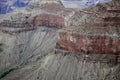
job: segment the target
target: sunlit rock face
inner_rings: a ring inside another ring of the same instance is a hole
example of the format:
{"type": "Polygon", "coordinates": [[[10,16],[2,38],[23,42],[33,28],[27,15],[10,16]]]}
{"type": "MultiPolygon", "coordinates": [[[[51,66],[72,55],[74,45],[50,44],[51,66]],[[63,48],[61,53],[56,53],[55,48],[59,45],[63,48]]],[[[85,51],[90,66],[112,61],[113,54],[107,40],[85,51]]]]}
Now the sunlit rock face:
{"type": "MultiPolygon", "coordinates": [[[[120,51],[120,25],[119,21],[120,13],[119,5],[120,1],[118,0],[114,0],[110,2],[106,3],[100,3],[95,6],[89,7],[90,8],[85,8],[79,11],[75,9],[65,8],[59,0],[53,0],[49,1],[43,0],[35,0],[26,7],[17,9],[5,14],[0,15],[0,53],[0,80],[119,80],[120,78],[120,55],[119,57],[120,51]]],[[[93,1],[99,1],[95,0],[93,1]]],[[[99,0],[102,1],[104,0],[99,0]]]]}

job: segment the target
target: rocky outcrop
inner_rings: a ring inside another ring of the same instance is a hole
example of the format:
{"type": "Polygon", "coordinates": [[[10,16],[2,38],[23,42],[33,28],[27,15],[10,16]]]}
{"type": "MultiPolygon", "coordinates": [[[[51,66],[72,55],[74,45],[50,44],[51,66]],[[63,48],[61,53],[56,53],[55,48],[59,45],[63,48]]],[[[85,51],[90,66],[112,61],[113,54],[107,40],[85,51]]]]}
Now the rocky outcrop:
{"type": "MultiPolygon", "coordinates": [[[[112,11],[108,11],[107,7],[99,4],[98,7],[88,10],[88,11],[92,10],[90,11],[94,10],[94,12],[96,12],[98,16],[97,17],[91,16],[91,20],[90,18],[85,20],[85,25],[84,23],[80,23],[83,25],[80,25],[79,29],[77,32],[78,27],[76,30],[71,30],[71,32],[61,32],[59,35],[57,44],[56,48],[69,51],[70,52],[83,52],[93,54],[120,54],[120,45],[119,47],[120,41],[119,35],[120,33],[120,27],[119,29],[120,23],[120,19],[119,14],[120,16],[119,9],[113,9],[112,10],[112,11]],[[99,10],[98,14],[96,11],[101,8],[105,8],[105,13],[102,14],[102,11],[99,10]],[[94,20],[92,22],[92,18],[96,20],[94,20]],[[116,10],[117,10],[119,11],[116,12],[116,10]],[[114,11],[115,10],[115,13],[114,11]],[[99,17],[100,16],[102,17],[99,17]]],[[[110,5],[117,2],[113,1],[113,3],[111,1],[110,5]]],[[[91,15],[92,14],[87,13],[89,14],[85,16],[91,15]]],[[[72,28],[74,29],[77,27],[72,28]]]]}
{"type": "Polygon", "coordinates": [[[63,28],[65,25],[64,19],[61,15],[61,18],[59,15],[45,14],[42,14],[38,15],[35,17],[33,22],[34,26],[44,26],[58,28],[63,28]]]}
{"type": "MultiPolygon", "coordinates": [[[[59,2],[53,3],[48,1],[47,3],[41,3],[43,4],[39,6],[41,7],[34,8],[30,11],[31,15],[31,18],[27,18],[29,23],[37,26],[30,28],[30,26],[26,26],[24,29],[22,26],[20,31],[18,27],[12,29],[12,27],[6,27],[4,31],[0,32],[0,44],[0,58],[0,79],[3,80],[119,80],[120,78],[120,55],[119,57],[120,49],[119,51],[120,38],[119,33],[120,35],[119,20],[116,23],[115,20],[109,19],[112,17],[119,17],[119,12],[115,11],[116,12],[112,12],[115,10],[119,10],[119,0],[115,0],[111,2],[104,4],[100,4],[95,7],[89,8],[88,10],[86,9],[79,11],[64,8],[59,2]],[[13,32],[15,34],[10,35],[5,33],[9,33],[10,32],[5,30],[9,30],[13,32]],[[67,21],[70,24],[64,26],[63,24],[66,24],[67,21]],[[109,8],[110,6],[109,10],[113,10],[112,11],[108,11],[108,6],[109,8]],[[33,28],[34,29],[35,27],[35,30],[29,30],[33,28]],[[117,5],[113,8],[111,8],[115,5],[117,5]],[[58,20],[59,21],[54,21],[54,20],[58,20]],[[40,21],[43,20],[43,22],[40,21]],[[31,12],[33,11],[34,13],[31,12]]],[[[24,22],[24,18],[20,19],[20,21],[24,22]]],[[[18,21],[19,23],[19,18],[18,17],[18,21]]]]}
{"type": "Polygon", "coordinates": [[[0,23],[0,31],[4,32],[5,33],[19,33],[29,31],[34,30],[38,27],[44,27],[42,26],[50,28],[55,28],[59,29],[65,27],[65,21],[63,17],[59,15],[51,14],[40,14],[38,15],[37,15],[31,18],[31,16],[27,17],[29,16],[23,16],[16,21],[14,20],[15,21],[8,20],[4,20],[4,21],[0,23]],[[14,30],[11,30],[12,29],[14,30]]]}
{"type": "Polygon", "coordinates": [[[111,37],[104,35],[87,35],[83,34],[85,35],[72,33],[61,32],[59,35],[58,41],[57,44],[56,48],[57,47],[59,49],[67,50],[71,52],[82,52],[82,51],[89,54],[120,54],[120,44],[119,46],[120,42],[120,39],[117,37],[111,37]]]}

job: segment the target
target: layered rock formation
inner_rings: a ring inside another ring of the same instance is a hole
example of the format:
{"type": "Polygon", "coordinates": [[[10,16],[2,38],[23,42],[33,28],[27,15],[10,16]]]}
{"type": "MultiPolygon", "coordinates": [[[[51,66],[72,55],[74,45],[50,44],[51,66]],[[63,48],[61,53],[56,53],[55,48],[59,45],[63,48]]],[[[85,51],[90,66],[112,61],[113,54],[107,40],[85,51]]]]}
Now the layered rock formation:
{"type": "MultiPolygon", "coordinates": [[[[19,18],[17,19],[12,18],[13,22],[15,20],[19,22],[30,24],[23,27],[19,26],[15,27],[9,26],[12,24],[8,24],[7,26],[0,26],[1,31],[0,34],[0,80],[119,80],[120,78],[120,55],[119,57],[120,51],[120,30],[119,25],[120,27],[119,18],[119,6],[120,0],[113,0],[112,2],[99,4],[94,7],[81,10],[65,9],[59,1],[55,1],[50,1],[44,2],[37,7],[33,7],[33,11],[28,12],[31,15],[26,17],[26,13],[21,17],[15,16],[19,18]]],[[[6,15],[12,15],[10,16],[18,15],[18,13],[13,15],[11,13],[6,15]]],[[[10,22],[11,18],[8,16],[10,22]]],[[[5,18],[1,18],[1,20],[5,18]]]]}
{"type": "Polygon", "coordinates": [[[61,34],[59,35],[59,39],[57,43],[57,48],[70,51],[71,52],[82,52],[82,51],[88,54],[113,54],[117,55],[115,54],[120,54],[120,44],[119,46],[120,42],[120,39],[118,37],[112,36],[112,37],[105,35],[86,35],[71,33],[63,32],[58,34],[61,34]]]}

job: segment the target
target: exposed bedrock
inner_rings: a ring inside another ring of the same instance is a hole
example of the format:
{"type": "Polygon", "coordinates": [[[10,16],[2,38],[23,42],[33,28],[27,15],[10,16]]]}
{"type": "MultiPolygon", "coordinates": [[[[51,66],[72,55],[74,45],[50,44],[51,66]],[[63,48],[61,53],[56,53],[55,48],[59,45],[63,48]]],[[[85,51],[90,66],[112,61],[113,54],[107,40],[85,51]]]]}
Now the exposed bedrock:
{"type": "Polygon", "coordinates": [[[112,2],[99,4],[95,7],[84,9],[80,11],[69,9],[64,8],[61,4],[49,2],[48,0],[42,0],[43,2],[48,1],[40,5],[37,9],[33,7],[33,10],[31,10],[31,16],[24,21],[24,17],[17,20],[23,20],[27,26],[20,25],[8,26],[12,24],[5,25],[1,25],[0,29],[4,29],[0,34],[0,80],[120,80],[120,24],[119,20],[120,14],[119,4],[120,0],[113,0],[112,2]],[[40,14],[41,11],[46,14],[40,14]]]}
{"type": "Polygon", "coordinates": [[[59,33],[59,36],[58,41],[56,47],[59,49],[67,50],[71,52],[82,52],[82,51],[88,54],[117,54],[115,55],[120,54],[120,38],[116,36],[113,35],[112,37],[108,35],[100,35],[94,34],[96,35],[86,34],[88,35],[84,34],[80,34],[72,33],[63,32],[59,33]]]}

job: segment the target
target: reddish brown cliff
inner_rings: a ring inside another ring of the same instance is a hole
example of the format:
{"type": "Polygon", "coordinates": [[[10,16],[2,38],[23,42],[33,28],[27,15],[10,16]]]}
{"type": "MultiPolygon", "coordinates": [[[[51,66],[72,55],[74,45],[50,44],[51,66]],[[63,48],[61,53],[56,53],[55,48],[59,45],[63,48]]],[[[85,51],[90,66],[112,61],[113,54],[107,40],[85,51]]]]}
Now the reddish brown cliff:
{"type": "Polygon", "coordinates": [[[62,32],[59,34],[59,38],[57,44],[56,48],[57,47],[59,49],[68,50],[66,51],[75,52],[82,52],[82,51],[86,53],[95,54],[120,54],[120,38],[114,37],[105,36],[104,34],[104,36],[100,35],[83,35],[72,33],[62,32]]]}
{"type": "Polygon", "coordinates": [[[61,28],[65,26],[64,22],[64,18],[56,15],[46,14],[39,14],[41,15],[37,15],[34,19],[34,23],[33,21],[35,27],[36,26],[45,26],[52,27],[61,28]]]}
{"type": "MultiPolygon", "coordinates": [[[[118,3],[120,3],[120,1],[116,0],[115,2],[115,0],[107,4],[99,4],[95,7],[88,9],[85,10],[83,15],[75,21],[73,21],[74,23],[78,21],[81,21],[75,25],[81,23],[80,25],[76,27],[74,25],[71,29],[72,33],[70,32],[61,32],[59,35],[59,37],[56,46],[57,49],[65,50],[71,52],[82,52],[90,54],[120,54],[120,35],[119,37],[120,31],[120,8],[118,3]],[[90,14],[91,11],[94,14],[90,14]],[[82,16],[85,16],[85,18],[82,18],[82,16]],[[85,24],[84,22],[81,22],[85,20],[85,24]],[[82,21],[79,20],[82,19],[82,21]],[[92,15],[95,14],[97,15],[92,15]],[[87,15],[86,13],[87,11],[87,15]],[[114,5],[116,6],[113,6],[114,5]],[[86,17],[87,16],[89,17],[86,17]]],[[[78,16],[82,13],[77,12],[79,13],[78,16]]],[[[77,18],[77,16],[74,17],[77,18]]]]}

